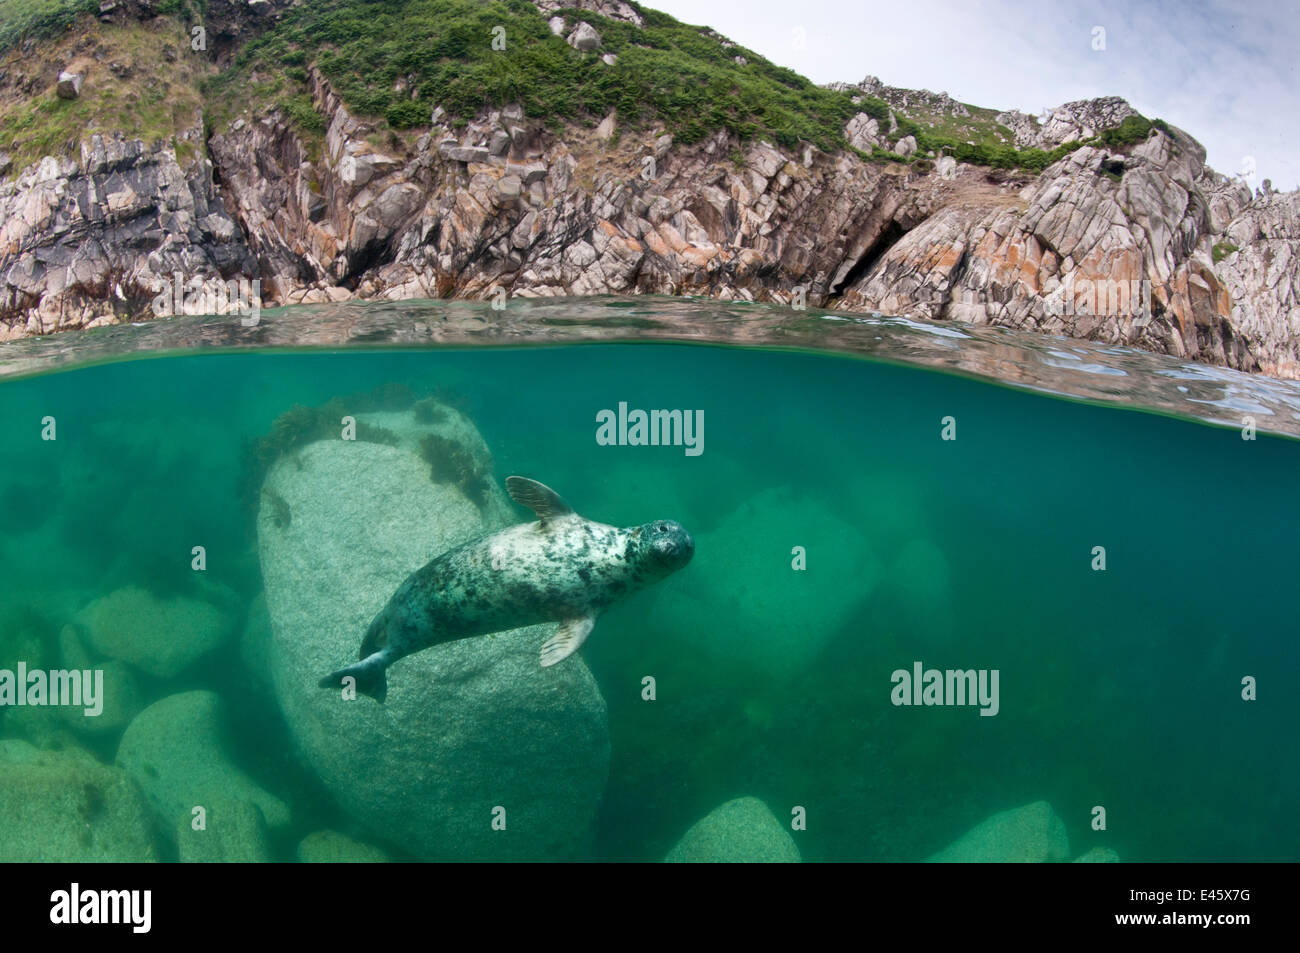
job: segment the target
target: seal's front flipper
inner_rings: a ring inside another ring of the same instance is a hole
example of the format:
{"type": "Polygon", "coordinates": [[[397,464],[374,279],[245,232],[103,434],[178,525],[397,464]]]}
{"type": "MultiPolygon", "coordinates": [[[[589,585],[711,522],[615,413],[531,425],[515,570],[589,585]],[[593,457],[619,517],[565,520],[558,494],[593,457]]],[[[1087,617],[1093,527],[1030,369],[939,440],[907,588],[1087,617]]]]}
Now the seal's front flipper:
{"type": "Polygon", "coordinates": [[[509,476],[506,481],[507,489],[512,499],[535,512],[544,528],[549,520],[570,514],[574,512],[554,490],[539,482],[519,476],[509,476]]]}
{"type": "Polygon", "coordinates": [[[585,641],[594,627],[596,617],[588,616],[563,621],[555,635],[544,643],[540,651],[540,664],[544,667],[550,667],[564,660],[577,651],[585,641]]]}
{"type": "Polygon", "coordinates": [[[375,652],[359,662],[331,674],[320,680],[319,687],[326,688],[344,688],[343,678],[354,678],[356,690],[374,699],[381,704],[385,702],[387,690],[386,671],[387,660],[382,652],[375,652]]]}

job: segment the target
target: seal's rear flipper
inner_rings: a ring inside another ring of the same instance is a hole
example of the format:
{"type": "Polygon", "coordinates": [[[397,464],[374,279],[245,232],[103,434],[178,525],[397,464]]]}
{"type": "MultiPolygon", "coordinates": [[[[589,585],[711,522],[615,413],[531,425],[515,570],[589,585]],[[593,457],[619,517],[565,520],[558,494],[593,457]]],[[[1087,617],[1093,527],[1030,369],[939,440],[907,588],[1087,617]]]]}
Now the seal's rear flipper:
{"type": "Polygon", "coordinates": [[[357,691],[374,699],[382,705],[385,701],[387,692],[386,665],[382,653],[376,652],[359,662],[331,674],[320,680],[319,687],[326,688],[343,688],[343,678],[354,678],[357,691]]]}

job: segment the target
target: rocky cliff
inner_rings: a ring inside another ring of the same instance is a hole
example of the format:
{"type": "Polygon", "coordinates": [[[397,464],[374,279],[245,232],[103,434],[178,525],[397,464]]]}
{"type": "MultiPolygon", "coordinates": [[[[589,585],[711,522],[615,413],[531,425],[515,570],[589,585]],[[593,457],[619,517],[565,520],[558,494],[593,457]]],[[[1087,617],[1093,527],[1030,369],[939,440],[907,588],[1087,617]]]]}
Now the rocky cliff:
{"type": "MultiPolygon", "coordinates": [[[[1080,145],[1037,172],[925,154],[909,131],[926,116],[970,117],[972,109],[941,94],[895,90],[872,78],[844,90],[889,107],[848,117],[841,149],[804,142],[785,146],[725,130],[681,143],[660,123],[624,123],[616,110],[590,124],[531,116],[518,104],[483,110],[467,122],[430,103],[429,121],[407,132],[350,109],[322,72],[308,62],[303,76],[320,129],[314,134],[282,104],[269,104],[216,123],[185,125],[179,137],[150,146],[87,130],[76,151],[0,172],[0,337],[147,317],[161,282],[258,279],[264,304],[364,298],[538,296],[645,293],[760,300],[1022,328],[1125,344],[1282,377],[1300,377],[1300,193],[1256,192],[1205,167],[1205,151],[1189,134],[1159,122],[1144,136],[1108,145],[1097,135],[1137,114],[1119,99],[1066,104],[1041,122],[1023,114],[976,110],[1014,150],[1080,145]],[[198,141],[193,156],[177,143],[198,141]]],[[[639,30],[644,9],[617,0],[539,1],[539,13],[577,56],[616,61],[581,15],[639,30]]],[[[210,55],[214,71],[243,34],[267,28],[284,4],[260,0],[209,24],[225,45],[210,55]]],[[[31,97],[56,96],[57,75],[14,77],[22,62],[10,57],[0,83],[31,97]]]]}

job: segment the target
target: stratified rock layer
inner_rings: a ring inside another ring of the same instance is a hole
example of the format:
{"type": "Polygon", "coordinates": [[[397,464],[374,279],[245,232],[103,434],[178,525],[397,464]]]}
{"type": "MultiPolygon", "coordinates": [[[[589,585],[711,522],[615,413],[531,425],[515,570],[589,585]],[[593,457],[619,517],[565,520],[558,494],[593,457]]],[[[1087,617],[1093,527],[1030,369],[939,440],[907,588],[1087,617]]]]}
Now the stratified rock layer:
{"type": "MultiPolygon", "coordinates": [[[[539,296],[653,293],[789,303],[800,289],[808,305],[1013,327],[1130,345],[1243,370],[1300,378],[1300,195],[1257,191],[1207,169],[1201,144],[1175,127],[1152,128],[1146,140],[1105,149],[1092,138],[1137,114],[1117,97],[1066,103],[1040,121],[1015,111],[995,114],[1009,146],[1049,150],[1064,143],[1092,141],[1037,174],[961,164],[951,156],[930,155],[911,165],[866,161],[854,152],[742,142],[722,131],[694,144],[675,144],[662,127],[634,128],[612,113],[593,130],[528,118],[518,104],[486,111],[460,126],[432,102],[427,132],[408,145],[350,112],[315,67],[307,67],[309,88],[326,130],[323,150],[307,146],[284,111],[273,108],[223,124],[206,141],[211,160],[181,168],[171,150],[93,135],[76,159],[46,157],[0,187],[0,338],[152,316],[151,299],[163,282],[194,281],[216,290],[225,279],[259,280],[262,301],[277,304],[372,298],[539,296]]],[[[845,122],[844,137],[855,149],[912,155],[918,142],[899,128],[898,114],[965,122],[972,110],[943,93],[896,89],[870,77],[847,90],[887,101],[886,121],[861,112],[845,122]]],[[[591,58],[599,54],[597,31],[550,0],[538,0],[539,14],[591,58]]],[[[578,7],[639,27],[642,16],[620,0],[583,0],[578,7]]]]}

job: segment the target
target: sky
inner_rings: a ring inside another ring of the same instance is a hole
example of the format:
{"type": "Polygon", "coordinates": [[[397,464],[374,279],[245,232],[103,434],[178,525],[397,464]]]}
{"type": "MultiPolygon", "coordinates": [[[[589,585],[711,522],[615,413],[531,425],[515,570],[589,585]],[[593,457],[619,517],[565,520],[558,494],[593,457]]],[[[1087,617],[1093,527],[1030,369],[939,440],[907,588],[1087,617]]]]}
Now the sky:
{"type": "Polygon", "coordinates": [[[1268,177],[1278,191],[1300,187],[1300,87],[1295,60],[1300,59],[1300,1],[1262,0],[1253,4],[1223,0],[1109,0],[1066,4],[993,0],[643,0],[686,23],[711,27],[734,41],[821,84],[836,81],[857,82],[870,73],[892,86],[943,91],[966,104],[1036,113],[1072,100],[1119,94],[1147,118],[1160,118],[1185,130],[1207,147],[1207,163],[1222,174],[1244,176],[1253,188],[1268,177]]]}

